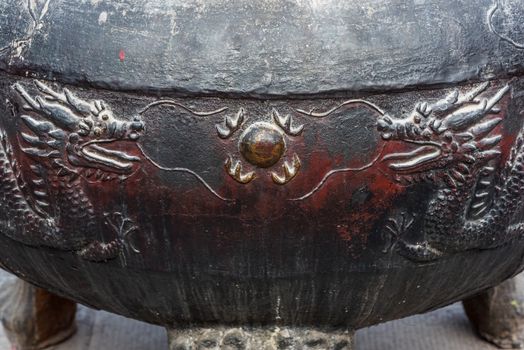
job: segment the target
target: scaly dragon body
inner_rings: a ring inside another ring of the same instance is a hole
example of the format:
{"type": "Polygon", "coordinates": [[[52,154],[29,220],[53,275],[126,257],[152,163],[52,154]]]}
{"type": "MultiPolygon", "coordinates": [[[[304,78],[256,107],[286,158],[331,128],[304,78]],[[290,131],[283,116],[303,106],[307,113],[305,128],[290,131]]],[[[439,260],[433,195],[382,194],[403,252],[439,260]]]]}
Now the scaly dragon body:
{"type": "Polygon", "coordinates": [[[66,89],[60,93],[37,81],[36,86],[38,95],[34,97],[23,87],[17,83],[14,87],[19,109],[17,114],[22,122],[20,136],[23,141],[20,148],[32,161],[30,174],[22,175],[21,168],[5,132],[0,132],[0,228],[5,235],[19,242],[34,246],[46,246],[59,249],[75,251],[86,259],[98,261],[113,258],[119,253],[121,238],[116,236],[111,242],[103,243],[98,240],[101,229],[97,223],[94,206],[83,188],[87,181],[112,181],[132,174],[138,158],[120,151],[109,149],[108,145],[121,141],[136,142],[143,125],[139,120],[123,121],[116,119],[108,108],[100,101],[87,102],[78,98],[66,89]],[[26,185],[29,179],[32,183],[31,189],[26,185]]]}
{"type": "MultiPolygon", "coordinates": [[[[17,135],[21,151],[30,161],[31,172],[22,172],[5,131],[0,134],[0,229],[11,238],[25,244],[72,250],[89,260],[105,260],[117,255],[122,242],[122,236],[105,243],[101,242],[99,216],[86,192],[86,184],[93,181],[118,181],[133,175],[140,163],[140,158],[110,146],[122,142],[136,143],[144,126],[138,118],[127,121],[117,119],[101,100],[88,101],[78,98],[66,89],[59,93],[38,81],[30,91],[18,84],[13,85],[17,109],[14,114],[20,122],[17,135]]],[[[491,249],[523,236],[524,228],[522,224],[512,225],[514,214],[521,208],[520,201],[524,186],[524,130],[520,132],[505,164],[497,188],[488,192],[479,190],[485,177],[494,180],[501,153],[498,145],[501,139],[498,126],[502,120],[498,104],[511,88],[507,85],[494,92],[491,97],[481,97],[490,87],[486,82],[464,94],[455,89],[446,97],[433,103],[419,103],[410,114],[402,118],[393,118],[377,109],[382,115],[377,122],[378,129],[385,142],[396,141],[414,146],[414,150],[404,153],[391,153],[382,158],[397,181],[405,185],[421,182],[433,182],[437,188],[422,219],[422,238],[416,242],[406,242],[403,237],[397,237],[399,251],[408,258],[420,261],[427,261],[452,253],[473,249],[491,249]],[[478,204],[473,202],[476,197],[483,198],[478,204]]],[[[109,224],[117,231],[125,231],[123,225],[109,224]]],[[[104,213],[108,219],[112,214],[104,213]]],[[[123,218],[122,224],[129,223],[123,218]]]]}
{"type": "Polygon", "coordinates": [[[497,116],[500,112],[497,104],[509,90],[509,86],[504,86],[488,99],[479,96],[490,86],[486,82],[463,96],[456,90],[445,98],[432,104],[419,103],[410,115],[404,118],[392,118],[386,115],[377,122],[383,139],[408,143],[416,147],[413,152],[388,154],[383,159],[394,172],[396,180],[406,185],[423,181],[437,184],[438,189],[429,203],[422,221],[423,239],[410,244],[399,237],[398,246],[400,253],[411,259],[419,261],[429,261],[447,254],[474,249],[491,249],[510,242],[524,234],[523,224],[511,225],[515,213],[519,210],[524,187],[524,130],[520,131],[502,171],[499,182],[492,194],[485,191],[477,195],[486,197],[485,202],[477,206],[475,215],[471,215],[471,199],[475,197],[475,192],[482,174],[495,172],[492,165],[501,155],[498,145],[502,137],[495,132],[502,119],[497,116]]]}

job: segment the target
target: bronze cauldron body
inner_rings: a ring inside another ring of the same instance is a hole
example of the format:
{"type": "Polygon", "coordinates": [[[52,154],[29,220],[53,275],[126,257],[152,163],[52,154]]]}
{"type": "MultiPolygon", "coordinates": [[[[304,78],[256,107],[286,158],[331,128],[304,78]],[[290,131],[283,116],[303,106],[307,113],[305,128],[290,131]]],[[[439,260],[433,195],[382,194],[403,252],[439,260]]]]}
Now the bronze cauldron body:
{"type": "Polygon", "coordinates": [[[25,280],[55,294],[97,308],[168,327],[173,349],[191,349],[207,339],[220,348],[307,349],[320,338],[325,349],[350,349],[352,330],[436,308],[487,290],[523,270],[524,131],[523,126],[524,6],[516,1],[415,1],[411,3],[380,1],[343,2],[327,1],[135,1],[7,0],[0,5],[0,71],[0,265],[25,280]]]}

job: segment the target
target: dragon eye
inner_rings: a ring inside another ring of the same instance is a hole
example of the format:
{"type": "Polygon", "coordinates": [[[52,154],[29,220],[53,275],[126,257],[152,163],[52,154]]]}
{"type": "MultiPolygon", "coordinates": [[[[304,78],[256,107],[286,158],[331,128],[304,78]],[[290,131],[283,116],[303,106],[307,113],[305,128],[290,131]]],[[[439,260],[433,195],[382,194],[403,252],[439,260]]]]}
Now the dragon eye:
{"type": "Polygon", "coordinates": [[[102,132],[102,129],[97,127],[97,128],[94,129],[93,132],[95,136],[101,136],[102,132]]]}
{"type": "Polygon", "coordinates": [[[426,129],[426,130],[423,131],[422,134],[423,137],[429,140],[430,138],[431,140],[432,133],[431,131],[426,129]]]}
{"type": "Polygon", "coordinates": [[[79,140],[79,135],[76,133],[72,133],[69,137],[69,142],[74,144],[78,142],[79,140]]]}

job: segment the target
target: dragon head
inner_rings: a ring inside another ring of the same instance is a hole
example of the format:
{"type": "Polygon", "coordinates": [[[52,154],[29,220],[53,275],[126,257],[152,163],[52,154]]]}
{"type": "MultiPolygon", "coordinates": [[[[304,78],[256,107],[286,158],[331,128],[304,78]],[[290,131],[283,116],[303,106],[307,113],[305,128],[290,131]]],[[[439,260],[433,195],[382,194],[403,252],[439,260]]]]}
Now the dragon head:
{"type": "Polygon", "coordinates": [[[409,152],[388,154],[381,159],[395,172],[395,179],[407,184],[419,181],[442,179],[454,186],[464,183],[474,174],[475,170],[500,154],[497,146],[501,139],[501,135],[490,135],[502,119],[498,117],[487,117],[500,112],[496,105],[509,89],[507,85],[500,89],[492,97],[486,98],[478,96],[488,88],[489,83],[485,83],[465,94],[460,94],[458,90],[454,90],[446,97],[433,103],[423,102],[417,104],[412,112],[402,118],[393,118],[388,115],[384,115],[378,120],[377,127],[383,139],[389,141],[400,141],[411,145],[415,148],[409,152]]]}
{"type": "Polygon", "coordinates": [[[95,176],[99,179],[110,179],[118,175],[131,174],[140,158],[125,152],[122,142],[136,142],[144,128],[143,122],[137,117],[130,121],[118,119],[102,100],[86,101],[79,98],[66,89],[61,92],[57,92],[41,82],[35,82],[39,93],[36,97],[31,96],[19,83],[14,86],[22,102],[22,109],[27,112],[20,117],[32,133],[21,132],[21,136],[30,147],[21,149],[27,154],[42,160],[48,159],[50,165],[62,172],[72,173],[88,177],[95,176]]]}

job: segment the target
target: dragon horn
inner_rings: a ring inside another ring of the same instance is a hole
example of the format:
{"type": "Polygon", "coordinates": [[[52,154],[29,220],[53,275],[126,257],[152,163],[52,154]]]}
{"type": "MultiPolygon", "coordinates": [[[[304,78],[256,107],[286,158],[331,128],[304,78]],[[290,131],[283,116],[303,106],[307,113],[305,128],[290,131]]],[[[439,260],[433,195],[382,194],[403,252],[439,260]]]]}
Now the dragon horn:
{"type": "Polygon", "coordinates": [[[41,107],[40,109],[45,113],[45,117],[50,121],[60,127],[70,129],[68,130],[73,130],[79,122],[80,118],[75,115],[69,108],[63,105],[58,103],[53,103],[45,100],[39,96],[35,98],[41,107]]]}
{"type": "Polygon", "coordinates": [[[509,90],[510,89],[509,85],[506,85],[498,91],[497,92],[496,94],[487,101],[486,111],[491,111],[491,110],[502,98],[509,90]]]}
{"type": "Polygon", "coordinates": [[[84,115],[87,115],[91,113],[96,113],[96,111],[91,104],[85,102],[78,98],[69,91],[68,89],[64,89],[64,93],[68,102],[75,110],[84,115]]]}
{"type": "Polygon", "coordinates": [[[14,88],[18,93],[23,100],[29,104],[24,106],[24,109],[33,110],[40,110],[41,108],[40,104],[30,96],[27,92],[20,84],[16,83],[14,86],[14,88]]]}
{"type": "MultiPolygon", "coordinates": [[[[474,99],[475,104],[468,104],[459,109],[444,119],[445,126],[456,131],[460,131],[472,126],[476,123],[480,122],[488,113],[493,113],[492,110],[495,106],[510,89],[509,85],[505,85],[490,98],[474,99]]],[[[473,96],[477,93],[480,93],[485,84],[483,84],[474,92],[467,96],[473,96]]]]}
{"type": "Polygon", "coordinates": [[[457,110],[448,116],[443,120],[443,124],[448,128],[457,131],[465,130],[481,120],[485,117],[487,110],[487,99],[482,99],[479,103],[472,105],[467,105],[457,110]]]}
{"type": "Polygon", "coordinates": [[[23,115],[20,117],[23,121],[35,134],[43,136],[44,135],[51,131],[54,127],[52,123],[37,120],[30,116],[26,115],[23,115]]]}
{"type": "Polygon", "coordinates": [[[32,146],[41,147],[45,147],[46,145],[47,144],[43,141],[39,139],[41,138],[32,135],[26,134],[28,133],[21,132],[20,134],[23,140],[32,146]]]}
{"type": "Polygon", "coordinates": [[[474,99],[488,88],[490,84],[489,82],[484,82],[478,86],[461,97],[457,102],[457,103],[462,104],[460,103],[470,102],[474,100],[474,99]]]}
{"type": "Polygon", "coordinates": [[[494,130],[497,125],[502,121],[502,118],[493,118],[476,125],[475,125],[469,129],[469,132],[474,135],[476,139],[480,139],[484,137],[489,134],[492,130],[494,130]]]}
{"type": "Polygon", "coordinates": [[[49,87],[43,83],[39,81],[35,81],[35,84],[40,91],[49,96],[57,100],[62,101],[64,100],[64,96],[56,92],[49,87]]]}
{"type": "Polygon", "coordinates": [[[478,144],[481,150],[486,150],[494,148],[497,144],[501,141],[502,137],[501,135],[496,135],[496,136],[485,138],[478,142],[478,144]]]}

